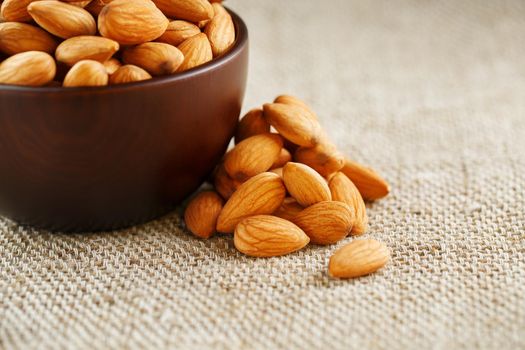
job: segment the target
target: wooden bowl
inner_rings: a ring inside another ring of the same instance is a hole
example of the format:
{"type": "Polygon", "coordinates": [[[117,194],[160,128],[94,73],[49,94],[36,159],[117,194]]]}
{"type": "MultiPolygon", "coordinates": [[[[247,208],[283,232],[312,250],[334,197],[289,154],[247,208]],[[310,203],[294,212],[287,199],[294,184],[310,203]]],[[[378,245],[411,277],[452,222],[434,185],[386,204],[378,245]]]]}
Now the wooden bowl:
{"type": "Polygon", "coordinates": [[[237,38],[233,48],[226,54],[204,65],[176,75],[130,84],[105,87],[80,88],[0,86],[0,214],[19,222],[51,230],[70,231],[94,231],[116,229],[147,221],[164,214],[199,187],[219,161],[234,133],[245,91],[248,65],[248,33],[245,24],[236,14],[232,13],[237,32],[237,38]]]}

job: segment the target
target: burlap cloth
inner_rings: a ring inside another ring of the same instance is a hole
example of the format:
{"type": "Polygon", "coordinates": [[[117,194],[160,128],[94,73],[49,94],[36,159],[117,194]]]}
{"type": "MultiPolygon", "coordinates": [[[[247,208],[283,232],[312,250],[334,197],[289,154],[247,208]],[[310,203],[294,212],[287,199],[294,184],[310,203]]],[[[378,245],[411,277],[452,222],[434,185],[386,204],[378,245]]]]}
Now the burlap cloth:
{"type": "Polygon", "coordinates": [[[0,348],[157,348],[432,349],[525,349],[525,3],[521,1],[321,1],[233,0],[228,4],[245,18],[251,30],[251,69],[246,108],[271,100],[277,93],[292,92],[311,102],[331,136],[347,154],[376,168],[392,183],[392,195],[369,206],[370,228],[368,235],[387,243],[393,254],[389,266],[373,276],[349,281],[331,280],[326,273],[328,257],[336,247],[311,247],[284,258],[250,259],[236,252],[229,237],[217,237],[207,241],[193,239],[183,228],[179,213],[122,232],[81,235],[54,234],[23,228],[8,220],[0,220],[0,348]]]}

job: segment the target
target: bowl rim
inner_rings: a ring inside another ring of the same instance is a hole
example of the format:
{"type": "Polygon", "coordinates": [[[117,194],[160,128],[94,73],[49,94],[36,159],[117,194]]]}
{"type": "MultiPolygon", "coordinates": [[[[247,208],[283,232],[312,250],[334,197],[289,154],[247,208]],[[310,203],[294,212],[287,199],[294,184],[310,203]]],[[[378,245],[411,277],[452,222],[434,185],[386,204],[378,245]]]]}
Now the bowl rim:
{"type": "Polygon", "coordinates": [[[225,7],[232,17],[236,31],[236,37],[233,45],[225,54],[214,59],[204,64],[182,72],[160,77],[153,77],[153,79],[123,84],[100,86],[82,87],[44,86],[29,86],[0,84],[0,93],[4,92],[29,93],[46,93],[77,94],[80,92],[87,92],[91,93],[102,92],[114,92],[134,90],[156,86],[159,87],[181,81],[189,80],[194,77],[208,73],[219,68],[235,58],[241,53],[246,46],[248,41],[248,29],[242,18],[236,13],[229,8],[225,7]]]}

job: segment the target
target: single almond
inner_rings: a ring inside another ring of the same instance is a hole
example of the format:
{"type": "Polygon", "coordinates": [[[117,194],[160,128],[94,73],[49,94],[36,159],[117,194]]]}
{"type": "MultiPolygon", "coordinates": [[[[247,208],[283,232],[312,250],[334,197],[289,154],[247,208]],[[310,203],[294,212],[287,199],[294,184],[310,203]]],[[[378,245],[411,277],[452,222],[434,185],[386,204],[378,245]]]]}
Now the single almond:
{"type": "Polygon", "coordinates": [[[64,39],[82,35],[94,35],[96,32],[96,23],[92,15],[84,9],[70,4],[54,0],[39,0],[29,4],[27,10],[33,19],[44,29],[54,35],[64,39]]]}
{"type": "Polygon", "coordinates": [[[154,0],[155,3],[160,10],[168,16],[174,18],[185,20],[192,22],[197,22],[213,18],[214,12],[212,5],[206,0],[154,0]]]}
{"type": "Polygon", "coordinates": [[[271,169],[284,167],[284,165],[292,160],[292,157],[290,153],[286,148],[282,148],[279,154],[279,156],[277,160],[272,164],[271,169]]]}
{"type": "Polygon", "coordinates": [[[284,104],[293,105],[299,107],[305,112],[305,116],[307,116],[312,119],[317,120],[317,116],[313,110],[302,100],[296,97],[289,95],[279,95],[274,101],[274,103],[280,103],[284,104]]]}
{"type": "Polygon", "coordinates": [[[244,183],[235,191],[225,205],[218,219],[217,226],[217,231],[227,233],[233,232],[238,223],[248,216],[258,215],[271,214],[277,210],[281,205],[286,195],[286,190],[282,180],[277,174],[266,172],[255,176],[244,183]]]}
{"type": "Polygon", "coordinates": [[[141,68],[137,66],[131,65],[124,65],[119,68],[112,74],[111,74],[109,78],[109,82],[111,85],[122,84],[141,81],[147,80],[153,78],[148,72],[141,68]]]}
{"type": "Polygon", "coordinates": [[[132,47],[126,49],[122,56],[124,63],[138,66],[146,70],[151,74],[156,76],[167,75],[175,73],[184,60],[182,52],[176,47],[165,43],[153,42],[148,42],[132,47]]]}
{"type": "Polygon", "coordinates": [[[371,169],[349,159],[346,159],[343,167],[341,171],[353,182],[358,189],[364,199],[372,201],[382,198],[388,195],[390,191],[390,187],[387,181],[382,178],[378,173],[371,169]]]}
{"type": "Polygon", "coordinates": [[[295,198],[299,204],[306,207],[319,202],[332,200],[330,190],[326,181],[321,175],[311,168],[304,164],[289,162],[283,168],[283,179],[287,189],[291,196],[295,198]]]}
{"type": "Polygon", "coordinates": [[[269,257],[286,255],[301,249],[309,243],[309,238],[301,229],[289,221],[274,216],[266,215],[258,215],[244,219],[237,225],[234,235],[234,246],[241,252],[249,256],[258,257],[269,257]]]}
{"type": "Polygon", "coordinates": [[[293,222],[294,217],[304,210],[304,207],[299,204],[295,199],[291,197],[286,197],[288,198],[285,198],[281,206],[273,215],[293,222]]]}
{"type": "Polygon", "coordinates": [[[98,28],[101,35],[114,40],[123,45],[132,45],[145,43],[156,39],[164,33],[170,21],[166,17],[155,5],[151,0],[114,0],[107,4],[100,13],[98,19],[98,28]]]}
{"type": "Polygon", "coordinates": [[[373,239],[367,240],[356,240],[338,249],[331,257],[329,263],[329,273],[332,277],[341,278],[353,278],[367,275],[376,271],[386,265],[390,257],[390,253],[386,245],[373,239]]]}
{"type": "Polygon", "coordinates": [[[246,114],[242,117],[237,126],[235,137],[235,143],[237,144],[247,138],[258,134],[269,133],[270,131],[270,126],[264,117],[262,109],[252,109],[246,114]]]}
{"type": "Polygon", "coordinates": [[[338,172],[331,177],[329,181],[329,186],[333,200],[343,202],[350,206],[355,211],[355,222],[352,231],[353,235],[359,235],[366,232],[368,225],[368,219],[366,211],[366,207],[362,197],[357,188],[348,178],[344,173],[338,172]]]}
{"type": "Polygon", "coordinates": [[[234,147],[224,158],[224,168],[231,178],[240,181],[244,181],[256,175],[269,170],[273,163],[278,159],[282,145],[282,140],[280,136],[275,134],[266,133],[250,137],[244,140],[234,147]]]}
{"type": "Polygon", "coordinates": [[[229,176],[224,168],[223,164],[220,164],[217,168],[214,178],[214,184],[215,188],[224,199],[228,200],[231,196],[237,189],[242,183],[233,179],[229,176]]]}
{"type": "Polygon", "coordinates": [[[117,59],[115,58],[111,58],[103,63],[109,75],[113,74],[122,66],[121,62],[117,59]]]}
{"type": "Polygon", "coordinates": [[[329,175],[342,169],[345,160],[343,155],[339,152],[333,144],[323,140],[323,141],[313,147],[301,147],[297,149],[294,155],[294,160],[307,165],[313,168],[323,176],[328,177],[329,175]]]}
{"type": "Polygon", "coordinates": [[[76,87],[99,86],[104,86],[108,84],[108,75],[106,69],[102,63],[92,60],[84,60],[76,63],[69,71],[65,77],[63,85],[65,87],[76,87]]]}
{"type": "Polygon", "coordinates": [[[206,24],[204,32],[207,35],[211,45],[214,58],[223,54],[233,45],[235,39],[235,29],[233,21],[230,15],[220,4],[217,3],[212,5],[215,11],[215,16],[206,24]]]}
{"type": "Polygon", "coordinates": [[[200,193],[189,202],[184,214],[184,219],[187,227],[195,236],[206,239],[212,236],[216,230],[217,219],[223,207],[223,200],[216,192],[210,191],[206,191],[200,193]]]}
{"type": "Polygon", "coordinates": [[[95,16],[99,16],[100,13],[104,7],[106,5],[112,1],[114,0],[92,0],[85,8],[92,14],[95,16]]]}
{"type": "Polygon", "coordinates": [[[38,0],[4,0],[1,5],[0,12],[3,19],[7,22],[28,22],[32,20],[32,16],[28,13],[27,8],[30,3],[38,0]]]}
{"type": "Polygon", "coordinates": [[[326,201],[312,205],[293,217],[292,221],[302,229],[310,237],[311,243],[323,245],[332,244],[337,242],[344,238],[351,232],[354,221],[354,212],[349,206],[342,202],[326,201]]]}
{"type": "Polygon", "coordinates": [[[28,51],[40,51],[53,54],[58,44],[55,38],[42,29],[28,24],[15,22],[6,22],[4,23],[0,23],[0,51],[10,55],[28,51]]]}
{"type": "Polygon", "coordinates": [[[14,55],[4,60],[0,65],[0,84],[5,84],[31,86],[42,86],[50,83],[54,79],[56,72],[56,65],[54,60],[48,53],[37,51],[29,51],[14,55]]]}
{"type": "Polygon", "coordinates": [[[283,169],[282,167],[280,168],[276,168],[269,170],[269,171],[278,175],[282,178],[283,176],[283,169]]]}
{"type": "Polygon", "coordinates": [[[55,55],[57,60],[71,66],[82,60],[94,60],[102,63],[110,59],[119,49],[119,45],[116,41],[106,38],[95,36],[77,36],[64,41],[57,47],[55,55]]]}
{"type": "Polygon", "coordinates": [[[271,104],[265,104],[263,108],[265,117],[269,123],[271,125],[285,138],[298,145],[309,147],[315,146],[319,141],[322,135],[322,129],[318,121],[307,115],[302,108],[294,105],[279,103],[275,103],[271,104]]]}
{"type": "Polygon", "coordinates": [[[178,46],[187,39],[201,33],[200,28],[194,24],[183,20],[174,20],[169,23],[166,31],[155,41],[167,43],[171,45],[178,46]]]}
{"type": "Polygon", "coordinates": [[[179,71],[183,71],[188,70],[195,67],[203,64],[212,60],[213,56],[211,46],[206,34],[201,33],[187,39],[182,43],[178,46],[179,50],[183,53],[184,57],[184,62],[179,66],[179,71]]]}

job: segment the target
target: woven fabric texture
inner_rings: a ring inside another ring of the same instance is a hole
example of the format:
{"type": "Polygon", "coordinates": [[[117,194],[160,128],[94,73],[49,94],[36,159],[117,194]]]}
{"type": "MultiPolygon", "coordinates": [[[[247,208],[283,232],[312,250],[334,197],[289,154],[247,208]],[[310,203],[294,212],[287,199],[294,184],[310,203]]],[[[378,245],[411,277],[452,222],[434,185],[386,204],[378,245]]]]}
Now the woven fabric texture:
{"type": "Polygon", "coordinates": [[[172,348],[191,349],[525,349],[525,3],[521,1],[360,1],[338,0],[323,1],[231,0],[227,4],[243,16],[249,26],[251,38],[250,76],[245,108],[253,107],[272,100],[279,93],[294,93],[312,104],[331,138],[350,156],[374,167],[391,182],[392,195],[368,206],[371,226],[366,236],[385,242],[393,252],[390,265],[374,275],[345,282],[327,277],[327,263],[332,251],[353,238],[329,247],[312,246],[284,258],[250,259],[235,251],[231,237],[221,236],[205,241],[192,238],[183,227],[180,210],[151,223],[118,232],[87,234],[55,234],[21,227],[6,219],[0,219],[0,348],[12,349],[107,348],[152,349],[172,348]]]}

